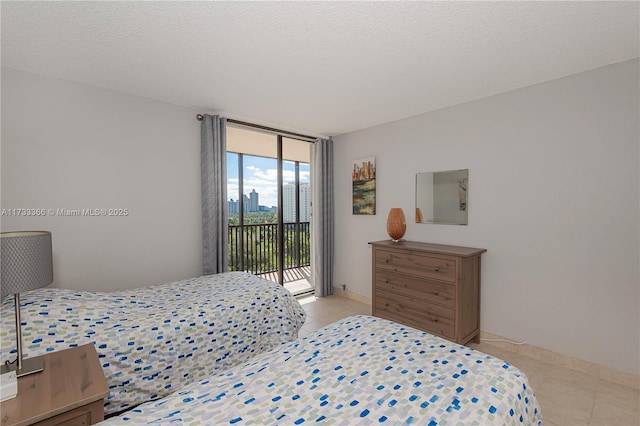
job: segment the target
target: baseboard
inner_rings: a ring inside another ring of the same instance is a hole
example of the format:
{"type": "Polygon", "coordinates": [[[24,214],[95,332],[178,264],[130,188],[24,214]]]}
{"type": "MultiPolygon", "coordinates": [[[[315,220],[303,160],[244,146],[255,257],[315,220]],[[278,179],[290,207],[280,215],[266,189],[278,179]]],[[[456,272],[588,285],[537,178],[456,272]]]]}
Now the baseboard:
{"type": "Polygon", "coordinates": [[[345,289],[338,287],[333,286],[333,295],[346,298],[352,300],[371,306],[372,302],[371,298],[359,294],[345,289]]]}
{"type": "Polygon", "coordinates": [[[636,390],[640,390],[640,376],[627,373],[587,361],[528,344],[515,344],[504,342],[486,341],[485,339],[511,340],[500,336],[482,331],[480,334],[481,342],[484,340],[489,344],[514,352],[518,353],[565,368],[591,375],[600,379],[616,383],[636,390]]]}

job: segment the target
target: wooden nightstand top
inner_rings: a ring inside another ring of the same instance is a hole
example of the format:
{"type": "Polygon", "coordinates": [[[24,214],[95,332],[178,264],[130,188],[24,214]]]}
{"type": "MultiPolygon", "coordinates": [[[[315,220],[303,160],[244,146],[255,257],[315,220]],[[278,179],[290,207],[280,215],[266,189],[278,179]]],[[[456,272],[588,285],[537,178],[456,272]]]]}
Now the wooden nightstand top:
{"type": "Polygon", "coordinates": [[[0,408],[2,425],[28,425],[103,399],[109,394],[107,384],[94,346],[89,344],[78,347],[50,353],[44,355],[44,371],[19,378],[18,383],[18,395],[14,398],[1,403],[0,408]]]}

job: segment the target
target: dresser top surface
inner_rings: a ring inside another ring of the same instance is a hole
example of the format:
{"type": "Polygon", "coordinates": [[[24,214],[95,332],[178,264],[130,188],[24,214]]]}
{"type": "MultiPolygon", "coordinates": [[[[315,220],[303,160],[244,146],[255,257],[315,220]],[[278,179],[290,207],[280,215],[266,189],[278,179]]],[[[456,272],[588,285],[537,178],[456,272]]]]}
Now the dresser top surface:
{"type": "Polygon", "coordinates": [[[44,371],[18,378],[18,394],[15,398],[2,402],[0,407],[3,413],[2,424],[14,424],[19,425],[30,424],[43,420],[104,398],[109,394],[107,383],[94,346],[89,344],[82,346],[44,354],[44,371]]]}
{"type": "Polygon", "coordinates": [[[382,240],[368,243],[373,246],[381,248],[400,250],[417,251],[428,253],[446,254],[449,255],[463,257],[470,257],[477,256],[487,251],[486,249],[447,245],[408,241],[393,242],[392,240],[382,240]]]}

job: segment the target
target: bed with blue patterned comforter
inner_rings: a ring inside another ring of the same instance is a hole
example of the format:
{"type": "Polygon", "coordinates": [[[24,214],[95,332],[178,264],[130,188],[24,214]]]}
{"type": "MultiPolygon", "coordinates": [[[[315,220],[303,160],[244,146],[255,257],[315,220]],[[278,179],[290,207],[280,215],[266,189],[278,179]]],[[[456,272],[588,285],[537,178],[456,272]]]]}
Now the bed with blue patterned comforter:
{"type": "MultiPolygon", "coordinates": [[[[142,288],[107,293],[48,288],[21,293],[21,311],[24,357],[29,357],[90,343],[95,345],[111,392],[105,400],[105,413],[114,413],[169,394],[186,385],[247,361],[254,356],[295,339],[306,318],[305,313],[298,301],[280,285],[243,272],[228,272],[142,288]]],[[[14,360],[16,351],[13,297],[9,296],[3,300],[0,335],[2,362],[14,360]]]]}
{"type": "Polygon", "coordinates": [[[400,324],[368,316],[353,316],[328,326],[304,338],[286,344],[254,358],[250,361],[187,387],[163,399],[142,405],[120,416],[107,420],[106,424],[161,424],[180,423],[190,425],[270,425],[317,424],[350,425],[354,424],[489,425],[542,424],[542,418],[538,403],[525,375],[520,371],[502,360],[400,324]]]}

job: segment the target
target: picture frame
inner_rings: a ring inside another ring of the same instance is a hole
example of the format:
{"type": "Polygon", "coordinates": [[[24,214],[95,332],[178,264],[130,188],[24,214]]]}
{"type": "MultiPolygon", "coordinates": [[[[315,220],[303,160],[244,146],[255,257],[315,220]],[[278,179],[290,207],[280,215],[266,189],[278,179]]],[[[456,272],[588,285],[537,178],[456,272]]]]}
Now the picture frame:
{"type": "Polygon", "coordinates": [[[364,157],[353,161],[352,174],[352,213],[355,215],[376,215],[376,164],[375,157],[364,157]]]}

